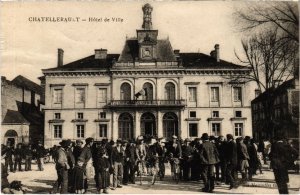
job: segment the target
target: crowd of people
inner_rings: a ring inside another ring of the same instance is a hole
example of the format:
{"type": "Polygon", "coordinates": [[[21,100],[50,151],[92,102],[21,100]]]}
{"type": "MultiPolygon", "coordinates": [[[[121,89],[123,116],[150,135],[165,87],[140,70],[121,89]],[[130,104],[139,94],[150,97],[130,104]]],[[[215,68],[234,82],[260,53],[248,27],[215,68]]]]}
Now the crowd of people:
{"type": "Polygon", "coordinates": [[[30,171],[32,170],[31,165],[33,159],[37,159],[36,160],[39,172],[44,170],[44,158],[47,152],[47,151],[43,146],[41,141],[38,141],[36,146],[34,148],[32,144],[26,144],[18,143],[15,148],[14,146],[9,140],[6,145],[2,144],[0,148],[6,152],[6,154],[4,159],[5,161],[5,166],[6,170],[11,172],[22,171],[30,171]],[[23,169],[23,162],[24,162],[25,166],[23,169]]]}
{"type": "MultiPolygon", "coordinates": [[[[226,137],[222,136],[216,137],[203,133],[202,137],[192,140],[188,138],[184,140],[176,138],[175,134],[170,142],[163,138],[159,138],[140,136],[135,140],[127,140],[117,139],[116,141],[104,139],[101,141],[96,141],[92,138],[87,138],[84,146],[81,140],[74,142],[70,140],[62,140],[59,146],[54,146],[51,151],[57,174],[57,179],[50,193],[75,193],[79,194],[87,192],[91,179],[95,180],[97,191],[99,193],[107,193],[111,190],[116,190],[124,185],[135,184],[137,175],[149,176],[153,177],[151,182],[154,186],[156,178],[163,180],[165,176],[165,167],[166,163],[170,163],[172,172],[177,159],[180,168],[179,175],[179,179],[183,181],[196,181],[203,180],[204,184],[202,191],[212,193],[216,184],[229,184],[229,189],[236,188],[247,181],[252,180],[253,175],[258,173],[262,174],[262,164],[267,164],[267,159],[271,161],[271,167],[274,172],[276,182],[280,193],[288,193],[287,182],[288,184],[288,168],[294,160],[298,159],[298,152],[291,144],[286,142],[279,136],[267,144],[264,140],[260,140],[258,144],[248,136],[234,139],[233,135],[227,133],[226,137]]],[[[2,157],[5,161],[1,168],[12,172],[19,171],[23,171],[22,166],[22,160],[25,160],[25,171],[31,171],[31,161],[33,156],[36,158],[39,170],[43,172],[43,161],[46,151],[40,141],[34,149],[31,145],[23,146],[17,143],[16,150],[9,142],[6,146],[2,145],[2,157]]],[[[2,173],[2,185],[7,179],[7,174],[2,173]]]]}

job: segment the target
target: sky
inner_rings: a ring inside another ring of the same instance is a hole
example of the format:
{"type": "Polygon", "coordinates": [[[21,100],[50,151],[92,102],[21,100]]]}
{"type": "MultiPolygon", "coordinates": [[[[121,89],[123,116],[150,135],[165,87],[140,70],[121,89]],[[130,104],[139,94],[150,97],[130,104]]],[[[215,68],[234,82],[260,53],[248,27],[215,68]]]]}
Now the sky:
{"type": "MultiPolygon", "coordinates": [[[[61,1],[59,2],[2,2],[0,9],[1,22],[0,37],[1,60],[0,69],[1,76],[5,76],[10,80],[20,74],[35,82],[39,83],[38,77],[43,75],[41,69],[51,68],[57,66],[57,49],[61,47],[64,51],[64,64],[74,61],[93,54],[95,49],[105,48],[110,53],[120,53],[124,45],[126,37],[136,37],[136,29],[141,29],[143,18],[142,7],[147,1],[125,2],[75,2],[61,1]],[[42,17],[80,17],[79,22],[31,22],[32,18],[40,18],[42,17]],[[82,21],[82,19],[87,19],[90,17],[103,18],[101,19],[109,18],[110,22],[92,22],[82,21]],[[123,19],[123,22],[111,22],[112,17],[123,19]]],[[[192,1],[170,2],[163,2],[149,2],[153,6],[152,19],[153,29],[157,29],[159,33],[158,37],[162,39],[169,38],[173,49],[180,49],[181,52],[198,52],[209,54],[216,44],[220,44],[220,58],[235,63],[239,63],[233,51],[241,52],[241,34],[238,30],[234,21],[233,14],[234,10],[243,4],[242,2],[218,1],[202,1],[198,2],[192,1]]]]}

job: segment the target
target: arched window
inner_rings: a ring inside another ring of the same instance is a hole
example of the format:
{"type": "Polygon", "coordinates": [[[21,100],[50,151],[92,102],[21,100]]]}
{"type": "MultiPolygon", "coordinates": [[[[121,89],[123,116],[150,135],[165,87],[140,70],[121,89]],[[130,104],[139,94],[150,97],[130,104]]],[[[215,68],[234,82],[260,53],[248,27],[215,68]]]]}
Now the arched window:
{"type": "Polygon", "coordinates": [[[118,136],[119,138],[128,140],[129,139],[133,139],[134,135],[133,134],[133,117],[128,113],[122,113],[119,117],[118,121],[119,129],[118,136]]]}
{"type": "Polygon", "coordinates": [[[178,136],[178,118],[176,114],[172,112],[167,112],[169,113],[164,114],[163,119],[163,136],[168,139],[172,139],[170,138],[174,135],[178,136]]]}
{"type": "Polygon", "coordinates": [[[120,88],[120,99],[123,100],[131,100],[131,87],[129,83],[123,83],[120,88]]]}
{"type": "Polygon", "coordinates": [[[144,100],[153,100],[153,85],[151,83],[147,82],[145,84],[144,82],[143,89],[144,89],[146,93],[143,97],[144,100]]]}
{"type": "Polygon", "coordinates": [[[165,89],[165,99],[168,100],[174,100],[176,99],[175,92],[175,85],[173,83],[169,82],[167,84],[166,82],[165,89]]]}
{"type": "Polygon", "coordinates": [[[156,122],[155,117],[152,113],[148,112],[147,113],[143,113],[141,117],[141,135],[148,135],[155,136],[156,134],[156,122]]]}

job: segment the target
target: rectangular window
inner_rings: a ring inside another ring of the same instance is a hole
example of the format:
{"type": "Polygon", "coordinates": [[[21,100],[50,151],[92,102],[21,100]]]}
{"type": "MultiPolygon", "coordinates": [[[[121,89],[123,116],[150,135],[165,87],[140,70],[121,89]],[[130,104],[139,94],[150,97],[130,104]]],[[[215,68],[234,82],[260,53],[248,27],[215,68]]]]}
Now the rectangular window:
{"type": "Polygon", "coordinates": [[[196,98],[197,92],[196,87],[190,87],[188,88],[189,90],[189,101],[192,102],[196,102],[197,96],[196,98]]]}
{"type": "Polygon", "coordinates": [[[84,118],[83,113],[77,113],[77,119],[83,119],[84,118]]]}
{"type": "Polygon", "coordinates": [[[242,117],[242,111],[235,111],[235,117],[242,117]]]}
{"type": "Polygon", "coordinates": [[[190,118],[195,118],[196,116],[196,111],[190,111],[190,118]]]}
{"type": "Polygon", "coordinates": [[[213,111],[212,113],[212,117],[215,118],[219,118],[219,111],[213,111]]]}
{"type": "Polygon", "coordinates": [[[221,134],[220,135],[221,131],[221,127],[220,123],[212,123],[212,135],[215,136],[220,136],[221,134]]]}
{"type": "Polygon", "coordinates": [[[241,101],[242,99],[242,91],[241,87],[235,87],[233,88],[234,96],[234,101],[241,101]]]}
{"type": "Polygon", "coordinates": [[[84,103],[85,101],[85,88],[76,88],[76,103],[84,103]]]}
{"type": "Polygon", "coordinates": [[[53,94],[53,102],[56,104],[61,104],[62,102],[62,89],[54,89],[53,94]]]}
{"type": "Polygon", "coordinates": [[[55,119],[61,119],[61,113],[55,113],[54,115],[55,119]]]}
{"type": "Polygon", "coordinates": [[[98,93],[98,97],[97,95],[98,101],[99,103],[103,103],[107,102],[107,89],[99,88],[98,93]]]}
{"type": "Polygon", "coordinates": [[[107,137],[107,124],[100,124],[99,127],[99,137],[107,137]]]}
{"type": "Polygon", "coordinates": [[[62,138],[62,125],[55,125],[53,126],[54,128],[54,138],[62,138]]]}
{"type": "Polygon", "coordinates": [[[237,123],[233,124],[235,125],[235,136],[242,136],[243,132],[243,123],[237,123]]]}
{"type": "Polygon", "coordinates": [[[84,132],[85,134],[84,129],[84,125],[76,125],[77,129],[77,138],[84,138],[84,132]]]}
{"type": "Polygon", "coordinates": [[[198,125],[196,123],[193,123],[189,124],[189,137],[198,137],[198,125]]]}
{"type": "Polygon", "coordinates": [[[211,101],[214,102],[218,102],[219,100],[219,87],[211,87],[211,101]]]}
{"type": "Polygon", "coordinates": [[[100,112],[100,117],[101,119],[105,119],[106,117],[106,112],[100,112]]]}

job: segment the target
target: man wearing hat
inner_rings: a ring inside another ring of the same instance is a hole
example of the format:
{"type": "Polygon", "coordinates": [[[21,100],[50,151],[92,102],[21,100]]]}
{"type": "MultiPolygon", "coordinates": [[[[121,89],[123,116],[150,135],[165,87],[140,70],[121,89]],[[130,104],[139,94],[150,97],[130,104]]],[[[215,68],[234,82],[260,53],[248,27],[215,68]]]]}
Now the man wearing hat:
{"type": "Polygon", "coordinates": [[[112,190],[114,190],[117,188],[122,188],[121,184],[122,180],[123,173],[124,155],[125,152],[122,146],[122,141],[121,139],[117,139],[117,145],[114,147],[113,147],[111,155],[111,165],[113,169],[113,186],[112,190]]]}
{"type": "Polygon", "coordinates": [[[129,144],[127,144],[127,146],[125,150],[125,155],[124,170],[123,181],[124,185],[127,185],[129,181],[130,182],[134,184],[135,182],[135,172],[134,167],[135,169],[136,154],[135,156],[136,149],[134,140],[130,140],[129,144]]]}
{"type": "Polygon", "coordinates": [[[167,150],[165,146],[166,140],[165,138],[159,138],[157,144],[157,149],[159,164],[159,174],[158,174],[161,180],[163,180],[165,175],[165,165],[164,163],[166,159],[166,152],[167,150]]]}
{"type": "Polygon", "coordinates": [[[293,152],[289,146],[287,145],[289,144],[284,143],[284,134],[280,132],[276,134],[275,141],[271,147],[271,151],[269,155],[271,162],[271,166],[273,170],[275,178],[276,183],[280,194],[288,194],[288,187],[287,183],[289,182],[288,167],[289,161],[293,152]]]}
{"type": "Polygon", "coordinates": [[[14,170],[13,165],[13,161],[12,157],[14,152],[14,148],[9,140],[7,143],[6,149],[5,164],[6,169],[8,170],[8,166],[10,168],[10,172],[13,172],[14,170]]]}
{"type": "Polygon", "coordinates": [[[91,158],[92,156],[91,148],[93,144],[94,140],[94,139],[90,137],[85,140],[86,143],[82,150],[81,155],[80,153],[79,159],[80,159],[84,162],[84,166],[86,166],[88,162],[91,158]]]}
{"type": "Polygon", "coordinates": [[[46,151],[45,150],[44,146],[43,146],[41,141],[38,141],[38,146],[36,148],[36,155],[38,167],[39,170],[42,171],[44,170],[44,156],[46,151]]]}
{"type": "MultiPolygon", "coordinates": [[[[91,148],[94,142],[94,139],[90,137],[85,140],[85,142],[86,142],[78,159],[79,161],[80,159],[83,163],[83,166],[87,174],[87,178],[90,179],[90,173],[93,168],[92,165],[91,160],[92,162],[92,153],[91,148]]],[[[89,185],[84,186],[87,188],[88,186],[89,185]]],[[[87,190],[88,189],[85,189],[85,193],[87,190]]]]}
{"type": "MultiPolygon", "coordinates": [[[[173,158],[180,159],[182,158],[182,150],[180,142],[178,140],[176,135],[173,135],[172,137],[172,141],[170,143],[169,148],[170,146],[169,151],[169,153],[173,155],[173,158]]],[[[171,163],[171,170],[173,170],[173,165],[175,164],[171,163]]],[[[178,176],[181,178],[181,175],[178,176]]]]}
{"type": "Polygon", "coordinates": [[[68,163],[70,167],[68,171],[68,192],[73,193],[75,192],[73,184],[72,176],[73,172],[73,170],[76,164],[75,163],[75,158],[72,151],[73,144],[71,140],[69,139],[67,140],[66,141],[66,145],[69,146],[65,149],[66,151],[68,163]]]}
{"type": "Polygon", "coordinates": [[[212,193],[214,188],[214,167],[219,161],[218,155],[219,156],[217,149],[215,145],[209,141],[209,137],[207,133],[203,133],[202,138],[203,142],[202,147],[199,152],[200,154],[200,159],[201,163],[203,166],[203,173],[204,187],[202,190],[203,192],[207,192],[212,193]]]}
{"type": "Polygon", "coordinates": [[[188,181],[190,180],[191,170],[191,165],[192,155],[193,149],[190,144],[191,143],[191,139],[190,138],[186,138],[184,141],[184,145],[182,147],[182,161],[183,179],[184,181],[188,181]]]}
{"type": "Polygon", "coordinates": [[[228,134],[226,135],[227,141],[225,149],[225,153],[224,156],[226,164],[226,178],[227,178],[230,185],[230,189],[235,188],[237,187],[236,183],[237,167],[237,146],[233,139],[233,135],[232,134],[228,134]]]}
{"type": "Polygon", "coordinates": [[[242,178],[242,182],[246,182],[247,180],[247,173],[249,169],[249,164],[248,160],[250,159],[249,156],[248,152],[247,147],[244,143],[243,141],[243,137],[240,137],[236,139],[237,146],[238,162],[239,171],[241,172],[242,178]]]}
{"type": "Polygon", "coordinates": [[[76,144],[73,150],[73,154],[75,159],[75,164],[77,164],[78,159],[81,154],[82,150],[83,150],[82,146],[83,142],[80,140],[76,140],[76,144]]]}
{"type": "Polygon", "coordinates": [[[57,151],[57,160],[56,165],[57,175],[58,177],[56,185],[54,187],[54,193],[56,193],[59,189],[60,187],[60,191],[58,191],[62,194],[64,194],[68,193],[68,171],[70,168],[67,157],[67,150],[69,146],[69,142],[67,140],[63,140],[59,143],[61,146],[57,151]]]}

